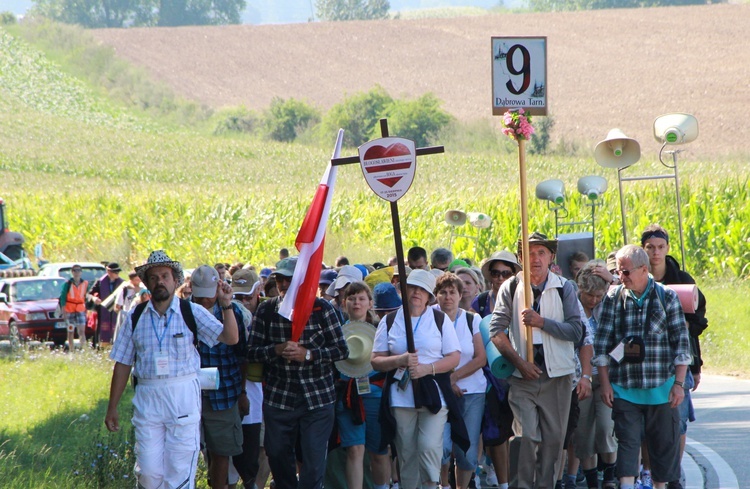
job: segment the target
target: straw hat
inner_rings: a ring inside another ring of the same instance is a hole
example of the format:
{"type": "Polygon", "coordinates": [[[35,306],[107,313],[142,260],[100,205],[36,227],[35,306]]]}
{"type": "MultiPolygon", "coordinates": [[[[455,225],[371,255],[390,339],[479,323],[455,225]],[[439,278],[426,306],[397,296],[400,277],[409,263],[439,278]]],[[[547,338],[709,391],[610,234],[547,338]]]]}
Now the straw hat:
{"type": "Polygon", "coordinates": [[[147,271],[152,268],[162,266],[170,267],[176,272],[177,276],[176,282],[177,286],[181,285],[184,281],[184,275],[182,267],[180,263],[171,259],[163,250],[154,250],[149,256],[145,264],[135,268],[135,271],[144,283],[147,283],[146,274],[147,271]]]}
{"type": "Polygon", "coordinates": [[[375,332],[375,328],[368,323],[360,321],[354,321],[345,324],[342,328],[349,351],[349,357],[345,360],[335,362],[336,368],[343,374],[351,378],[357,378],[367,376],[373,369],[370,361],[373,347],[375,332]]]}

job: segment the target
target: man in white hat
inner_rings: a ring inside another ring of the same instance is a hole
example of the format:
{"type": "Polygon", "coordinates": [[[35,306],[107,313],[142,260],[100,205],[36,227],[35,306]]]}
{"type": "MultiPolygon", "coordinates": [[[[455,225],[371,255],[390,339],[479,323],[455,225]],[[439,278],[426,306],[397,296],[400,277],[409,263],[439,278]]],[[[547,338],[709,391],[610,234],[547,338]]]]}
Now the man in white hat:
{"type": "MultiPolygon", "coordinates": [[[[526,264],[529,268],[534,301],[531,307],[524,307],[524,285],[517,276],[507,280],[501,286],[490,325],[490,334],[494,343],[502,355],[512,363],[516,370],[508,380],[510,386],[509,401],[514,417],[514,431],[516,435],[510,445],[510,487],[523,489],[555,487],[568,419],[575,362],[574,344],[581,340],[583,328],[576,291],[572,283],[549,271],[557,249],[557,241],[535,231],[529,238],[529,256],[526,264]],[[533,341],[534,358],[527,358],[527,341],[533,341]],[[526,338],[526,326],[532,326],[532,338],[526,338]]],[[[519,240],[519,257],[522,245],[519,240]]]]}
{"type": "Polygon", "coordinates": [[[231,345],[238,343],[238,329],[231,303],[232,294],[231,287],[223,281],[219,284],[217,297],[222,313],[224,325],[204,308],[175,297],[175,290],[184,280],[181,264],[170,259],[161,249],[151,253],[146,263],[135,270],[151,292],[151,300],[136,307],[125,320],[110,353],[110,358],[115,361],[105,424],[109,431],[115,432],[121,430],[117,407],[132,370],[138,381],[133,400],[134,410],[132,422],[135,428],[136,478],[138,487],[149,489],[163,488],[194,487],[200,436],[201,399],[198,378],[200,359],[193,329],[202,343],[212,346],[220,342],[231,345]]]}

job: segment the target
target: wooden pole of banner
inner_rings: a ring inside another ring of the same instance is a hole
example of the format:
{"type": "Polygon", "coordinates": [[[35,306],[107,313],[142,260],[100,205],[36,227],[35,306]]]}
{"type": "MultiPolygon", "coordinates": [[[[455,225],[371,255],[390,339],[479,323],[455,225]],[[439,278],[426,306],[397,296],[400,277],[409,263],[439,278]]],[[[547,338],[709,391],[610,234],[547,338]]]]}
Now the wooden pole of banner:
{"type": "MultiPolygon", "coordinates": [[[[530,274],[529,257],[528,207],[525,154],[525,140],[518,139],[519,170],[520,178],[521,227],[522,233],[521,239],[522,249],[523,280],[524,284],[524,308],[530,308],[533,304],[530,274]]],[[[533,362],[533,334],[532,327],[528,325],[525,327],[526,339],[526,343],[527,361],[533,362]]]]}
{"type": "MultiPolygon", "coordinates": [[[[415,352],[414,340],[408,301],[407,292],[405,264],[398,207],[397,202],[390,202],[391,215],[394,234],[394,241],[398,265],[400,287],[404,312],[405,329],[407,342],[407,350],[411,353],[415,352]]],[[[442,146],[416,148],[416,156],[444,153],[444,147],[442,146]]],[[[335,158],[331,160],[332,166],[359,163],[359,155],[351,157],[335,158]]],[[[381,137],[389,137],[389,132],[387,119],[383,118],[380,121],[381,137]]]]}

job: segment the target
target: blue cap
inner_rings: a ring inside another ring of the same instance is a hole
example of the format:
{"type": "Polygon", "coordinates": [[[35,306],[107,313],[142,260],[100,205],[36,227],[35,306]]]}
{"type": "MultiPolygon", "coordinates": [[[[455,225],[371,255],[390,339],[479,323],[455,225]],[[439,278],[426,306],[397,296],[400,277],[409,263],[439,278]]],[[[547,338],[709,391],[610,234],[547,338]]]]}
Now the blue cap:
{"type": "Polygon", "coordinates": [[[264,278],[268,278],[272,273],[272,269],[270,268],[263,268],[260,273],[259,276],[264,278]]]}
{"type": "Polygon", "coordinates": [[[384,282],[376,285],[373,290],[373,295],[374,301],[373,309],[378,310],[385,310],[396,309],[402,306],[402,301],[397,292],[396,288],[390,283],[384,282]]]}
{"type": "Polygon", "coordinates": [[[354,266],[362,272],[362,276],[363,278],[367,276],[369,273],[369,271],[365,265],[361,264],[355,264],[354,266]]]}
{"type": "Polygon", "coordinates": [[[338,275],[337,271],[333,269],[326,269],[321,272],[319,281],[319,285],[329,285],[335,281],[338,275]]]}

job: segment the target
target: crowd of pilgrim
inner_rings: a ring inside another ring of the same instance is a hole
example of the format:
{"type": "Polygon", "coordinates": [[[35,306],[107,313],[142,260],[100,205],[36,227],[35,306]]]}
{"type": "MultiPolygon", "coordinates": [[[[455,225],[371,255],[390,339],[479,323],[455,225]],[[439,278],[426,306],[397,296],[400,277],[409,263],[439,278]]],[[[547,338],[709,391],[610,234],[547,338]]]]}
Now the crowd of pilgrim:
{"type": "MultiPolygon", "coordinates": [[[[370,264],[351,264],[343,256],[321,271],[318,298],[301,340],[289,342],[289,322],[277,313],[294,275],[297,260],[282,249],[277,267],[258,269],[241,263],[214,265],[215,272],[192,274],[175,292],[179,298],[197,300],[193,291],[210,289],[216,276],[230,285],[239,328],[247,345],[237,355],[245,385],[236,394],[240,440],[235,450],[215,449],[227,467],[209,471],[213,487],[264,487],[269,483],[279,489],[317,487],[434,489],[438,487],[590,488],[681,487],[679,462],[688,422],[694,419],[689,393],[700,384],[700,334],[706,326],[704,296],[695,314],[679,315],[682,333],[665,328],[664,338],[647,339],[644,368],[627,370],[628,375],[647,375],[645,369],[664,368],[661,378],[671,379],[658,414],[650,400],[632,402],[633,412],[613,415],[622,399],[629,399],[616,384],[618,363],[609,358],[611,348],[621,340],[617,330],[628,300],[642,304],[654,284],[695,283],[669,254],[669,234],[656,224],[643,231],[640,247],[629,246],[603,260],[591,260],[583,253],[573,254],[568,263],[569,276],[563,277],[555,261],[556,241],[536,232],[529,237],[529,263],[535,304],[526,308],[516,303],[523,294],[522,249],[497,251],[479,262],[456,258],[449,249],[409,248],[402,277],[396,258],[370,264]],[[496,378],[487,362],[489,347],[503,353],[513,375],[496,378]],[[623,310],[610,306],[605,333],[601,331],[602,302],[625,293],[623,310]],[[534,359],[526,358],[522,325],[534,326],[534,359]],[[407,350],[405,304],[408,309],[415,351],[407,350]],[[677,432],[674,436],[654,425],[672,416],[677,432]],[[656,361],[656,342],[662,340],[656,361]],[[482,337],[482,326],[491,340],[482,337]]],[[[634,387],[653,386],[636,378],[634,387]]],[[[215,423],[202,428],[220,431],[215,423]]]]}

